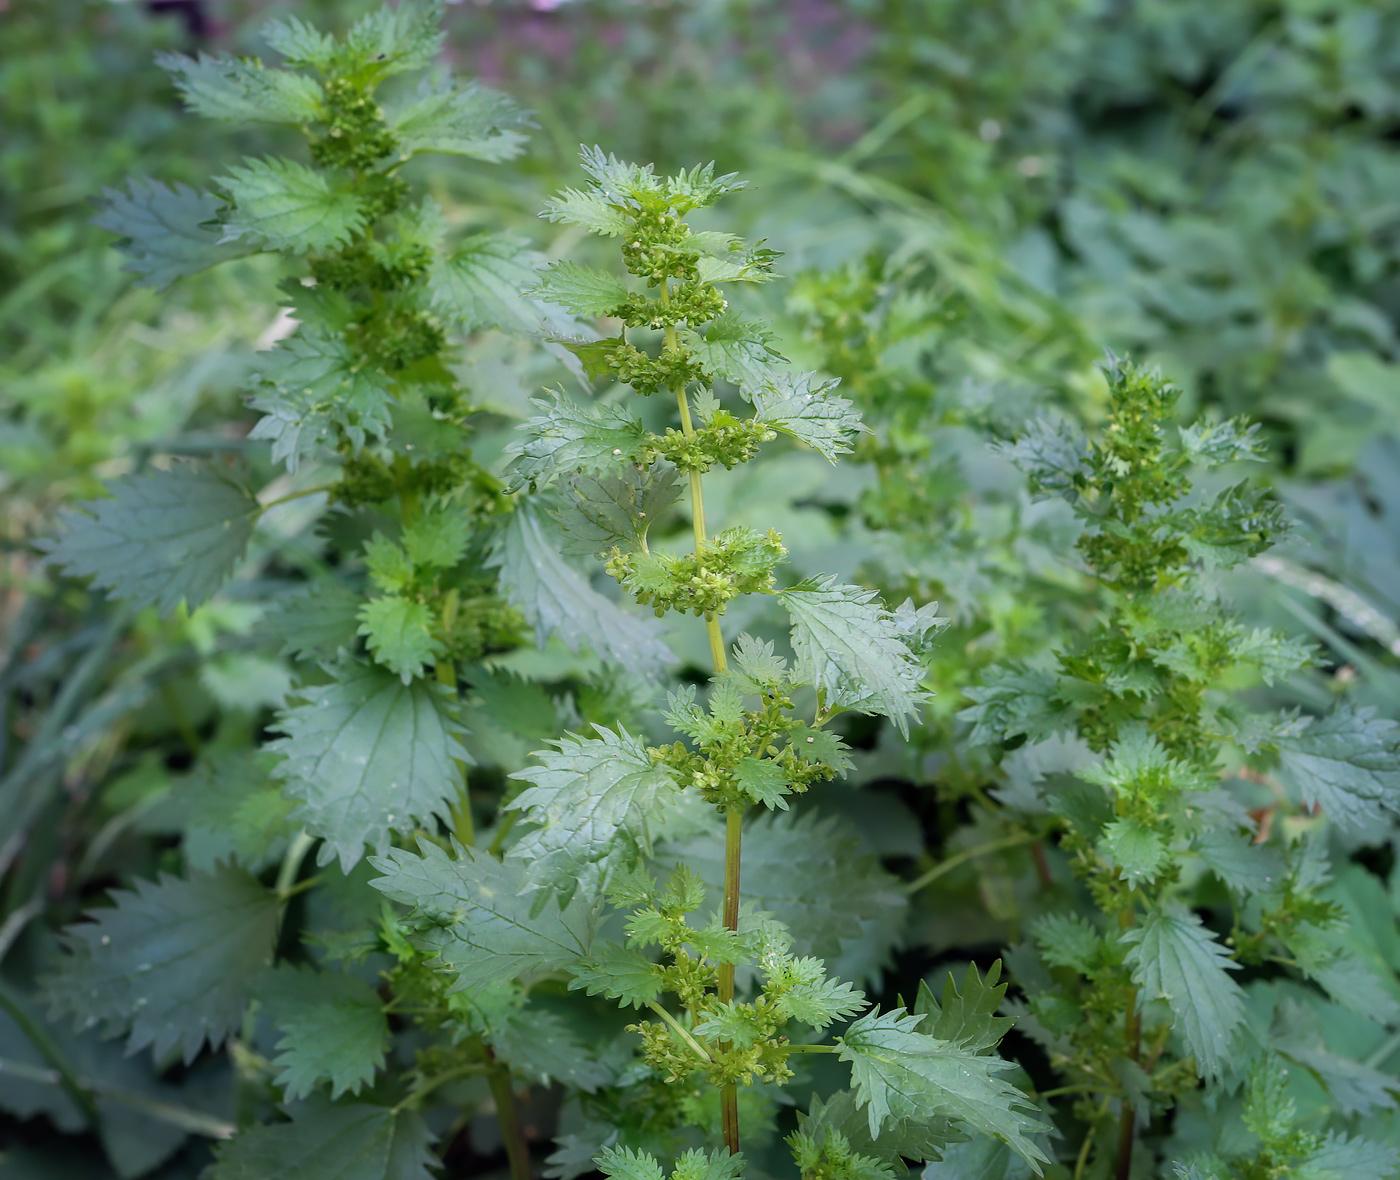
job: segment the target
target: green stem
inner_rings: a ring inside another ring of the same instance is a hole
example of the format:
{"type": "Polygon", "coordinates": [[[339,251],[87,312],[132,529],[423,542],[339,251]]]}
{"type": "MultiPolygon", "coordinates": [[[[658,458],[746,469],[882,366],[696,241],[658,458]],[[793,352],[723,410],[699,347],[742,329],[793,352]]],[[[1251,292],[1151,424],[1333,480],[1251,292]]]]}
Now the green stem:
{"type": "Polygon", "coordinates": [[[1036,841],[1039,837],[1030,833],[1023,832],[994,840],[964,851],[948,858],[904,886],[905,891],[909,894],[915,894],[942,876],[963,864],[988,854],[1036,841]]]}
{"type": "Polygon", "coordinates": [[[285,853],[279,869],[274,888],[279,896],[289,896],[303,860],[315,840],[304,831],[300,831],[292,840],[285,853]]]}
{"type": "MultiPolygon", "coordinates": [[[[737,931],[738,925],[742,823],[742,809],[730,808],[726,816],[726,848],[723,920],[726,929],[737,931]]],[[[732,1154],[739,1154],[737,1085],[730,1083],[721,1087],[720,1099],[722,1132],[725,1145],[732,1154]]],[[[693,470],[688,474],[693,528],[697,556],[702,553],[708,537],[700,472],[693,470]]],[[[723,638],[716,617],[706,615],[706,630],[716,676],[727,672],[727,657],[723,638]]],[[[685,387],[681,385],[673,390],[676,397],[683,436],[689,438],[695,434],[685,387]]],[[[734,994],[734,964],[720,964],[718,994],[721,1002],[731,1002],[734,994]]],[[[667,350],[678,349],[678,336],[673,325],[667,325],[665,337],[667,350]]],[[[659,287],[662,305],[669,303],[668,285],[663,281],[659,287]]],[[[720,1043],[720,1051],[728,1051],[729,1045],[720,1043]]]]}
{"type": "Polygon", "coordinates": [[[328,492],[334,488],[335,484],[324,484],[300,490],[277,498],[259,506],[259,511],[264,512],[279,505],[301,498],[324,492],[328,492]]]}
{"type": "Polygon", "coordinates": [[[648,1006],[665,1021],[700,1058],[707,1063],[711,1063],[712,1059],[707,1050],[675,1018],[660,1005],[654,1001],[649,1001],[648,1006]]]}
{"type": "Polygon", "coordinates": [[[840,1046],[824,1044],[791,1044],[781,1047],[785,1053],[839,1053],[840,1046]]]}
{"type": "MultiPolygon", "coordinates": [[[[465,763],[454,760],[462,784],[458,799],[451,809],[451,818],[454,837],[465,847],[474,847],[476,837],[473,817],[471,809],[467,768],[465,763]]],[[[458,688],[454,662],[444,658],[435,665],[435,676],[437,681],[455,692],[458,688]]],[[[457,609],[457,590],[449,592],[444,612],[444,630],[451,626],[449,615],[455,617],[457,609]]]]}
{"type": "MultiPolygon", "coordinates": [[[[1130,1180],[1135,1129],[1135,1112],[1126,1094],[1121,1100],[1120,1125],[1115,1174],[1116,1180],[1130,1180]]],[[[1125,1035],[1129,1048],[1130,1059],[1136,1064],[1141,1056],[1141,1013],[1137,1003],[1138,995],[1136,989],[1130,989],[1128,996],[1128,1010],[1125,1019],[1125,1035]]],[[[1120,921],[1120,927],[1124,932],[1134,925],[1134,914],[1130,898],[1129,907],[1124,912],[1120,921]]]]}
{"type": "Polygon", "coordinates": [[[512,1180],[532,1180],[532,1166],[528,1147],[519,1118],[518,1109],[508,1066],[495,1061],[495,1055],[490,1053],[495,1064],[488,1075],[490,1087],[495,1104],[509,1163],[512,1180]]]}
{"type": "Polygon", "coordinates": [[[57,1082],[83,1114],[91,1128],[96,1129],[100,1126],[101,1117],[90,1087],[80,1079],[44,1029],[11,993],[7,987],[0,985],[0,1008],[7,1012],[34,1047],[52,1068],[57,1077],[57,1082]]]}

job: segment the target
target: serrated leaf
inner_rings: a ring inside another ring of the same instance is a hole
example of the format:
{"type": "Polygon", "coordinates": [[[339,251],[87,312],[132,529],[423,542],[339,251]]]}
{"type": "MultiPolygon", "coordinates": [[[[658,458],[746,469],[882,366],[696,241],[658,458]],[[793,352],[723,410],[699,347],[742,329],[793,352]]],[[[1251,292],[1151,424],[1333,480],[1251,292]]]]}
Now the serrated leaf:
{"type": "Polygon", "coordinates": [[[445,31],[441,28],[444,9],[442,0],[402,0],[397,6],[381,5],[356,21],[345,37],[345,48],[357,63],[371,68],[376,78],[426,68],[437,56],[445,39],[445,31]]]}
{"type": "Polygon", "coordinates": [[[206,1044],[216,1048],[240,1025],[254,978],[271,962],[279,909],[278,897],[241,868],[220,864],[213,873],[192,872],[186,881],[164,874],[157,882],[137,881],[132,889],[113,892],[115,907],[88,914],[95,920],[68,927],[62,938],[69,955],[46,982],[54,1019],[65,1014],[77,1019],[82,1027],[102,1026],[106,1035],[129,1030],[128,1052],[151,1046],[157,1059],[178,1048],[186,1062],[192,1061],[206,1044]]]}
{"type": "Polygon", "coordinates": [[[656,1000],[661,995],[663,984],[657,966],[638,950],[610,942],[595,944],[588,959],[572,968],[573,977],[569,985],[570,990],[583,990],[589,995],[601,995],[638,1008],[656,1000]]]}
{"type": "Polygon", "coordinates": [[[164,814],[173,816],[184,829],[182,848],[188,867],[207,872],[216,871],[218,862],[235,859],[243,866],[257,873],[281,855],[297,829],[287,818],[293,806],[270,779],[266,758],[251,748],[214,754],[173,786],[164,814]]]}
{"type": "Polygon", "coordinates": [[[609,237],[620,236],[626,232],[629,224],[627,218],[602,195],[591,192],[587,193],[572,189],[564,189],[554,197],[546,199],[541,215],[551,221],[578,225],[593,233],[609,237]]]}
{"type": "Polygon", "coordinates": [[[1286,865],[1275,848],[1254,843],[1246,834],[1213,826],[1194,837],[1192,848],[1215,874],[1232,890],[1238,893],[1249,894],[1274,890],[1280,887],[1286,875],[1286,865]]]}
{"type": "Polygon", "coordinates": [[[1259,436],[1259,423],[1249,423],[1243,419],[1231,419],[1222,422],[1191,424],[1179,428],[1181,450],[1190,461],[1205,466],[1214,466],[1244,460],[1262,461],[1263,443],[1259,436]]]}
{"type": "Polygon", "coordinates": [[[726,1149],[714,1149],[708,1152],[700,1149],[691,1149],[679,1154],[672,1175],[672,1180],[736,1180],[743,1175],[745,1164],[742,1154],[732,1154],[726,1149]]]}
{"type": "Polygon", "coordinates": [[[281,653],[303,660],[335,659],[339,653],[355,648],[358,622],[357,613],[363,600],[361,595],[338,581],[321,581],[300,592],[279,599],[263,619],[265,627],[282,642],[281,653]]]}
{"type": "Polygon", "coordinates": [[[210,1180],[267,1180],[271,1177],[296,1177],[300,1180],[431,1180],[430,1168],[435,1159],[430,1150],[435,1137],[415,1111],[396,1112],[388,1107],[358,1103],[337,1105],[316,1094],[309,1101],[294,1108],[289,1122],[253,1126],[218,1148],[214,1164],[207,1174],[210,1180]]]}
{"type": "Polygon", "coordinates": [[[754,801],[763,804],[771,809],[788,811],[789,805],[785,797],[790,787],[786,776],[779,765],[771,759],[745,757],[738,762],[734,769],[735,780],[740,789],[754,801]]]}
{"type": "Polygon", "coordinates": [[[167,185],[157,181],[132,179],[125,190],[105,189],[93,224],[128,240],[120,249],[128,258],[123,268],[139,275],[138,285],[162,289],[176,281],[228,260],[244,257],[261,249],[255,242],[223,242],[223,230],[218,220],[222,202],[215,195],[181,184],[167,185]]]}
{"type": "Polygon", "coordinates": [[[362,200],[351,192],[334,190],[325,176],[293,161],[277,158],[248,160],[241,166],[235,166],[221,181],[235,206],[225,225],[223,241],[243,239],[262,243],[273,249],[302,253],[327,250],[342,246],[364,227],[366,215],[362,200]]]}
{"type": "Polygon", "coordinates": [[[446,819],[462,785],[456,761],[469,761],[450,694],[443,686],[424,682],[407,683],[372,665],[341,666],[333,683],[298,690],[300,703],[279,713],[275,728],[284,735],[266,748],[285,757],[273,773],[285,783],[286,794],[300,802],[296,816],[310,833],[324,840],[318,859],[323,864],[337,856],[346,872],[362,857],[366,843],[378,851],[388,843],[392,829],[407,830],[435,815],[446,819]]]}
{"type": "Polygon", "coordinates": [[[405,686],[422,674],[425,666],[443,652],[443,645],[434,635],[435,616],[427,604],[397,595],[385,595],[366,602],[359,610],[360,627],[358,633],[366,637],[366,644],[377,662],[399,676],[405,686]]]}
{"type": "Polygon", "coordinates": [[[520,425],[516,437],[507,445],[506,453],[514,456],[508,469],[515,486],[543,484],[563,472],[576,471],[610,475],[632,466],[632,455],[647,433],[640,419],[621,406],[578,401],[552,390],[549,399],[530,399],[544,412],[520,425]]]}
{"type": "Polygon", "coordinates": [[[947,1118],[939,1116],[900,1120],[887,1119],[877,1135],[870,1135],[868,1117],[862,1109],[855,1093],[850,1090],[840,1090],[824,1101],[814,1094],[805,1114],[798,1112],[799,1127],[815,1137],[834,1131],[840,1134],[851,1150],[857,1154],[881,1162],[889,1171],[872,1175],[871,1180],[885,1180],[889,1175],[904,1176],[908,1170],[903,1159],[920,1161],[937,1158],[948,1143],[961,1137],[947,1118]]]}
{"type": "Polygon", "coordinates": [[[888,1013],[871,1013],[855,1021],[838,1041],[841,1059],[852,1066],[852,1084],[867,1113],[872,1136],[877,1136],[887,1120],[922,1119],[935,1114],[953,1115],[981,1133],[1001,1139],[1038,1172],[1049,1160],[1028,1136],[1047,1129],[1029,1114],[1038,1108],[1023,1094],[996,1075],[1014,1066],[998,1057],[977,1055],[916,1031],[922,1018],[897,1009],[888,1013]]]}
{"type": "Polygon", "coordinates": [[[533,507],[521,502],[494,543],[489,563],[499,568],[500,592],[523,613],[541,647],[554,634],[575,653],[586,647],[607,662],[651,677],[676,661],[673,654],[657,635],[655,624],[634,617],[597,592],[562,558],[556,545],[546,535],[543,523],[533,507]]]}
{"type": "Polygon", "coordinates": [[[619,471],[598,476],[575,475],[568,482],[568,494],[550,510],[563,535],[564,552],[579,556],[600,554],[619,542],[638,547],[650,529],[679,498],[680,490],[676,469],[672,467],[643,469],[628,463],[619,471]]]}
{"type": "Polygon", "coordinates": [[[1049,914],[1036,922],[1032,931],[1043,960],[1050,966],[1067,967],[1086,975],[1091,970],[1100,948],[1100,935],[1082,915],[1072,914],[1049,914]]]}
{"type": "Polygon", "coordinates": [[[773,366],[787,359],[772,346],[773,332],[762,321],[752,320],[730,309],[710,322],[702,330],[686,329],[682,336],[692,356],[710,372],[734,384],[757,387],[773,376],[773,366]]]}
{"type": "Polygon", "coordinates": [[[470,522],[459,506],[439,503],[428,508],[403,529],[402,546],[409,560],[416,566],[450,570],[460,562],[470,542],[470,522]]]}
{"type": "Polygon", "coordinates": [[[1027,476],[1034,493],[1039,497],[1058,495],[1073,503],[1079,499],[1079,489],[1089,472],[1089,445],[1081,429],[1067,420],[1058,418],[1053,420],[1038,419],[1032,422],[1026,433],[1013,444],[994,446],[993,450],[1009,460],[1027,476]]]}
{"type": "Polygon", "coordinates": [[[652,830],[679,794],[671,769],[652,760],[643,742],[619,726],[617,731],[595,726],[596,738],[570,734],[554,743],[558,749],[535,752],[541,766],[525,768],[509,776],[532,784],[506,806],[538,826],[513,845],[507,856],[526,865],[529,888],[555,890],[566,903],[580,886],[589,893],[600,893],[615,869],[635,863],[651,851],[652,830]]]}
{"type": "Polygon", "coordinates": [[[484,1038],[492,1048],[498,1060],[506,1062],[514,1072],[544,1086],[560,1082],[574,1089],[591,1093],[608,1080],[608,1073],[589,1052],[587,1047],[558,1014],[534,1003],[512,1005],[490,1013],[484,1038]]]}
{"type": "Polygon", "coordinates": [[[306,66],[325,71],[332,66],[337,46],[333,38],[320,32],[294,15],[266,22],[260,30],[262,38],[292,66],[306,66]]]}
{"type": "Polygon", "coordinates": [[[625,1147],[615,1148],[610,1147],[603,1150],[596,1159],[597,1169],[612,1180],[663,1180],[663,1172],[658,1162],[651,1156],[625,1147]]]}
{"type": "Polygon", "coordinates": [[[522,973],[573,968],[588,956],[597,921],[596,900],[579,893],[563,908],[552,898],[534,914],[525,868],[515,863],[499,863],[490,855],[457,846],[454,858],[435,845],[423,841],[419,855],[399,848],[370,861],[384,875],[370,883],[389,897],[415,908],[435,924],[421,937],[445,969],[455,974],[457,989],[507,981],[522,973]]]}
{"type": "MultiPolygon", "coordinates": [[[[781,1014],[806,1024],[816,1030],[824,1029],[834,1022],[862,1011],[869,1006],[864,993],[840,979],[822,977],[808,983],[802,983],[783,992],[775,1001],[775,1008],[781,1014]]],[[[805,960],[811,963],[825,975],[820,959],[805,960]]]]}
{"type": "Polygon", "coordinates": [[[1226,951],[1194,914],[1157,914],[1122,937],[1131,947],[1124,959],[1134,969],[1133,978],[1147,1000],[1164,999],[1170,1007],[1180,1031],[1203,1076],[1218,1077],[1225,1066],[1233,1036],[1244,1020],[1244,993],[1226,972],[1237,968],[1226,951]]]}
{"type": "Polygon", "coordinates": [[[60,536],[42,544],[52,561],[76,577],[93,577],[95,585],[109,591],[111,597],[153,607],[167,616],[183,601],[192,609],[207,600],[224,582],[242,558],[259,515],[259,506],[246,490],[212,469],[182,465],[125,477],[110,485],[111,499],[85,502],[60,514],[60,536]]]}
{"type": "Polygon", "coordinates": [[[170,74],[187,107],[193,112],[208,118],[225,119],[244,123],[255,122],[302,124],[317,120],[323,115],[323,96],[320,84],[308,76],[284,70],[267,68],[255,59],[237,58],[224,54],[199,54],[196,58],[174,53],[162,53],[157,56],[157,63],[170,74]]]}
{"type": "Polygon", "coordinates": [[[1363,1177],[1380,1179],[1394,1176],[1400,1168],[1400,1150],[1389,1144],[1333,1132],[1326,1135],[1320,1147],[1294,1167],[1293,1176],[1298,1180],[1356,1180],[1363,1177]]]}
{"type": "Polygon", "coordinates": [[[624,284],[612,275],[572,262],[555,262],[543,272],[543,277],[533,293],[546,301],[558,304],[577,316],[595,317],[609,315],[627,300],[628,291],[624,284]]]}
{"type": "Polygon", "coordinates": [[[744,392],[754,406],[759,419],[779,431],[812,448],[834,465],[841,455],[850,453],[857,437],[865,428],[853,403],[833,393],[839,383],[837,379],[820,380],[813,374],[798,375],[784,372],[770,377],[760,384],[747,387],[744,392]]]}
{"type": "Polygon", "coordinates": [[[925,982],[921,981],[914,1012],[925,1018],[919,1029],[929,1035],[975,1053],[986,1053],[995,1047],[1014,1023],[1014,1019],[995,1016],[1007,991],[1007,983],[999,983],[1002,961],[996,960],[983,979],[975,964],[969,963],[960,993],[950,972],[945,981],[940,1005],[925,982]]]}
{"type": "Polygon", "coordinates": [[[1296,718],[1285,724],[1274,740],[1280,756],[1279,777],[1309,805],[1318,804],[1341,829],[1360,835],[1390,821],[1390,816],[1400,811],[1400,726],[1390,719],[1378,717],[1374,708],[1342,705],[1324,718],[1296,718]]]}
{"type": "Polygon", "coordinates": [[[1039,742],[1052,738],[1073,727],[1076,715],[1064,703],[1056,699],[1057,683],[1054,673],[1011,666],[995,666],[984,675],[982,684],[966,687],[963,694],[974,703],[958,713],[959,719],[973,725],[968,740],[975,745],[991,745],[1024,734],[1030,742],[1039,742]]]}
{"type": "Polygon", "coordinates": [[[523,334],[538,334],[546,322],[541,307],[520,293],[535,286],[543,259],[521,239],[505,233],[477,233],[463,240],[450,256],[438,256],[430,266],[427,278],[427,293],[433,308],[463,331],[492,327],[523,334]]]}
{"type": "Polygon", "coordinates": [[[257,991],[281,1036],[273,1063],[280,1071],[276,1079],[288,1101],[308,1096],[322,1083],[329,1082],[333,1099],[348,1091],[357,1095],[383,1065],[391,1037],[381,1001],[375,989],[360,979],[340,972],[282,965],[260,982],[257,991]]]}
{"type": "Polygon", "coordinates": [[[1168,849],[1161,835],[1131,819],[1121,819],[1108,823],[1098,842],[1098,850],[1110,863],[1118,868],[1124,881],[1134,889],[1141,883],[1153,881],[1167,859],[1168,849]]]}
{"type": "Polygon", "coordinates": [[[881,713],[892,721],[902,736],[907,737],[909,724],[928,695],[921,686],[925,667],[911,654],[891,616],[872,590],[840,583],[832,576],[806,582],[778,594],[792,618],[791,640],[797,656],[797,678],[821,690],[827,702],[865,713],[881,713]]]}
{"type": "Polygon", "coordinates": [[[389,122],[403,155],[430,153],[460,155],[492,162],[500,162],[513,158],[523,149],[524,136],[514,129],[529,123],[528,116],[507,95],[476,83],[462,83],[448,78],[428,79],[420,86],[414,98],[389,115],[389,122]]]}

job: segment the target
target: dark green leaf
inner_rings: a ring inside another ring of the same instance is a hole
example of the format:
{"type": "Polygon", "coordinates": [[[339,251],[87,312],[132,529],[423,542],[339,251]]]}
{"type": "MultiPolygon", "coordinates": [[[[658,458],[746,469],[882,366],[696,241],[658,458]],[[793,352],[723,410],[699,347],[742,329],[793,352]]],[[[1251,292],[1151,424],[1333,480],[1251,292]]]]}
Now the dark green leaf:
{"type": "Polygon", "coordinates": [[[348,1091],[357,1095],[383,1065],[390,1038],[383,1005],[376,991],[362,980],[340,972],[280,965],[257,989],[281,1036],[273,1063],[280,1071],[276,1079],[289,1101],[307,1096],[324,1082],[330,1082],[333,1099],[348,1091]]]}
{"type": "Polygon", "coordinates": [[[250,159],[221,179],[235,207],[226,224],[224,240],[245,239],[274,249],[302,253],[332,249],[345,245],[365,224],[366,213],[361,199],[351,192],[334,190],[325,176],[291,160],[277,159],[250,159]]]}
{"type": "Polygon", "coordinates": [[[555,391],[549,400],[538,398],[531,402],[545,412],[522,423],[516,437],[507,445],[506,452],[514,456],[509,469],[516,486],[546,483],[562,472],[579,471],[601,474],[617,474],[632,466],[632,455],[647,433],[637,416],[619,406],[578,402],[555,391]]]}
{"type": "Polygon", "coordinates": [[[245,123],[256,122],[303,124],[317,120],[323,116],[323,98],[321,86],[309,76],[284,70],[270,69],[255,60],[220,54],[200,54],[194,58],[180,54],[164,53],[157,56],[158,62],[171,76],[186,105],[192,112],[209,118],[224,119],[245,123]]]}
{"type": "Polygon", "coordinates": [[[1285,723],[1275,741],[1280,757],[1279,776],[1308,804],[1319,804],[1339,827],[1360,835],[1390,821],[1390,816],[1400,811],[1400,726],[1390,719],[1375,716],[1375,709],[1344,705],[1322,718],[1297,717],[1285,723]]]}
{"type": "Polygon", "coordinates": [[[449,80],[430,80],[420,86],[414,99],[390,115],[390,123],[403,154],[436,153],[460,155],[492,162],[500,162],[515,157],[523,149],[524,136],[515,129],[528,122],[528,116],[506,95],[475,83],[461,83],[449,80]]]}
{"type": "Polygon", "coordinates": [[[122,478],[111,484],[112,499],[86,502],[61,514],[63,529],[57,539],[44,543],[52,561],[78,577],[93,576],[96,585],[110,591],[112,597],[155,607],[166,616],[184,601],[191,609],[203,603],[220,587],[241,560],[258,517],[258,504],[243,488],[211,469],[181,465],[122,478]]]}
{"type": "Polygon", "coordinates": [[[639,951],[616,943],[605,942],[595,944],[588,959],[573,967],[569,990],[583,989],[589,995],[603,995],[638,1008],[659,998],[663,986],[658,967],[639,951]]]}
{"type": "Polygon", "coordinates": [[[463,240],[451,256],[437,258],[430,267],[427,282],[428,295],[435,309],[463,331],[495,326],[515,333],[538,334],[548,322],[541,306],[520,293],[534,286],[544,259],[528,247],[523,240],[501,233],[478,233],[463,240]]]}
{"type": "Polygon", "coordinates": [[[988,1053],[995,1047],[1015,1022],[1010,1018],[995,1016],[1007,991],[1007,983],[999,983],[1002,961],[996,960],[983,979],[975,964],[969,964],[960,994],[950,972],[945,981],[940,1005],[925,981],[921,981],[914,1012],[925,1018],[920,1030],[934,1037],[975,1053],[988,1053]]]}

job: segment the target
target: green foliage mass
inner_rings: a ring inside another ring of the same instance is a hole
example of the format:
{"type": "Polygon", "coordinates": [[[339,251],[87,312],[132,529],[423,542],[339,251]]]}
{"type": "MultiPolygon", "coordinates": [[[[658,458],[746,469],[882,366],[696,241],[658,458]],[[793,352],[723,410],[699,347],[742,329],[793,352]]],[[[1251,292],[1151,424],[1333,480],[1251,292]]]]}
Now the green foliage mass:
{"type": "Polygon", "coordinates": [[[582,0],[562,6],[309,0],[271,15],[239,0],[152,6],[10,0],[0,58],[0,490],[0,1176],[629,1180],[1155,1180],[1383,1180],[1400,1172],[1400,900],[1400,509],[1393,190],[1400,20],[1370,4],[890,0],[832,6],[582,0]]]}

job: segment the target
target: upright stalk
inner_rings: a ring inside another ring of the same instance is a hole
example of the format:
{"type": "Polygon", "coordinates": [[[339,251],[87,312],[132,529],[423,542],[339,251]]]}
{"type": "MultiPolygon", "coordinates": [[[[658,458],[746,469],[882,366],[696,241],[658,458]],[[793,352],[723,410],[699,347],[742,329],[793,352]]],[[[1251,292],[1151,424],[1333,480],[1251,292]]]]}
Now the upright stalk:
{"type": "MultiPolygon", "coordinates": [[[[1115,1173],[1115,1180],[1130,1180],[1133,1146],[1135,1134],[1135,1117],[1134,1110],[1126,1094],[1122,1100],[1119,1135],[1115,1173]]],[[[1141,1053],[1141,1017],[1136,989],[1130,991],[1128,1008],[1125,1018],[1125,1033],[1131,1059],[1135,1064],[1139,1061],[1141,1053]]],[[[1120,927],[1124,932],[1134,925],[1134,915],[1131,905],[1120,920],[1120,927]]]]}
{"type": "MultiPolygon", "coordinates": [[[[742,835],[742,810],[731,806],[726,814],[725,868],[722,916],[725,929],[737,931],[738,924],[742,835]]],[[[733,1154],[740,1153],[736,1083],[729,1083],[720,1088],[722,1134],[725,1146],[733,1154]]],[[[700,472],[692,469],[688,474],[693,530],[697,554],[702,552],[708,537],[700,472]]],[[[727,670],[727,659],[722,635],[716,616],[706,613],[705,622],[715,675],[723,675],[727,670]]],[[[733,963],[724,963],[719,968],[718,992],[720,1001],[727,1003],[733,1001],[735,972],[733,963]]],[[[684,385],[674,388],[683,435],[689,438],[695,433],[684,385]]],[[[666,347],[674,350],[678,343],[674,325],[666,328],[666,347]]],[[[665,281],[660,284],[660,296],[663,303],[670,301],[665,281]]]]}
{"type": "Polygon", "coordinates": [[[492,1053],[492,1067],[488,1075],[490,1088],[496,1108],[509,1163],[512,1180],[532,1180],[532,1167],[528,1146],[519,1117],[509,1067],[495,1060],[492,1053]]]}

